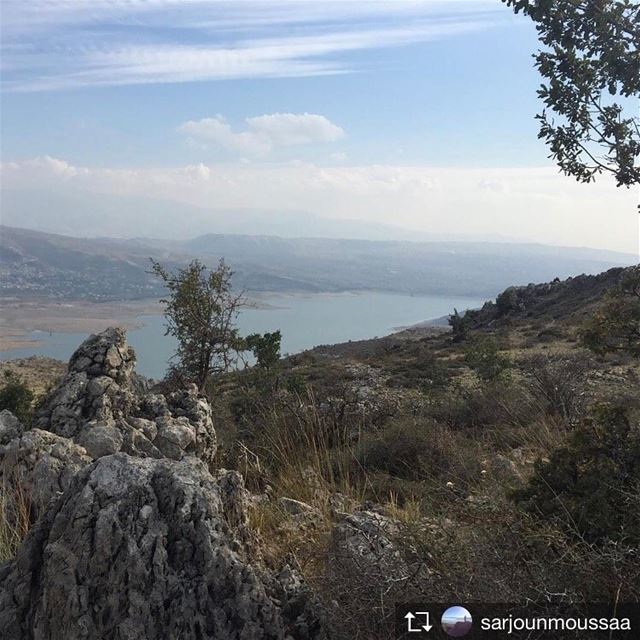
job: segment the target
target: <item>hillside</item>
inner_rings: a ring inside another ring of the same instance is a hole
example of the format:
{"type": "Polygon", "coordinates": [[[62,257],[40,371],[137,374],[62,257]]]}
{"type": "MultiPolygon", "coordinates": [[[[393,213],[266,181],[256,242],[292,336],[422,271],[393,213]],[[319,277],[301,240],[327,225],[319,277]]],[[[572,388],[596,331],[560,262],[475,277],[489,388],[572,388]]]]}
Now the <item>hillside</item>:
{"type": "Polygon", "coordinates": [[[99,301],[130,300],[157,297],[163,292],[159,284],[148,272],[150,256],[174,267],[196,257],[214,265],[223,256],[235,271],[234,282],[238,288],[250,291],[283,291],[328,292],[375,290],[416,294],[492,296],[509,285],[598,272],[610,267],[631,264],[634,257],[612,252],[525,244],[454,242],[418,242],[283,238],[273,236],[207,235],[187,241],[171,241],[146,238],[123,240],[104,238],[77,238],[0,226],[0,296],[22,299],[82,300],[99,301]]]}
{"type": "MultiPolygon", "coordinates": [[[[150,616],[138,599],[115,598],[114,586],[123,582],[164,602],[171,584],[199,583],[206,598],[194,602],[189,589],[180,589],[180,603],[214,625],[228,614],[220,610],[220,593],[234,601],[249,579],[261,606],[248,609],[248,624],[264,625],[262,611],[273,611],[280,628],[303,630],[294,638],[392,638],[397,602],[522,602],[538,614],[583,613],[584,602],[639,603],[640,475],[640,362],[626,353],[599,359],[580,345],[579,329],[625,272],[614,268],[604,273],[506,290],[484,308],[471,314],[474,323],[463,340],[457,342],[445,327],[420,326],[378,339],[323,346],[283,359],[274,370],[251,368],[212,379],[203,396],[170,380],[154,386],[134,373],[135,355],[121,330],[110,329],[85,341],[72,358],[62,380],[58,368],[34,358],[16,362],[12,369],[43,389],[29,430],[0,413],[0,458],[39,499],[44,515],[28,538],[6,536],[11,512],[0,513],[0,557],[17,559],[0,565],[0,604],[26,624],[48,601],[49,577],[61,572],[65,590],[76,594],[88,583],[95,589],[95,612],[108,605],[111,619],[143,627],[150,616]],[[69,555],[43,554],[46,571],[34,573],[26,559],[40,558],[38,539],[62,535],[73,559],[89,556],[86,540],[102,539],[97,562],[65,572],[69,555]],[[239,558],[222,566],[235,579],[227,584],[216,569],[232,548],[239,558]],[[30,598],[19,598],[23,584],[30,584],[30,598]],[[54,501],[51,487],[60,487],[63,497],[54,501]]],[[[174,624],[191,625],[179,609],[169,617],[153,616],[157,638],[174,624]]],[[[47,619],[58,625],[74,625],[75,611],[47,609],[47,619]]],[[[98,635],[107,617],[82,610],[98,635]]]]}

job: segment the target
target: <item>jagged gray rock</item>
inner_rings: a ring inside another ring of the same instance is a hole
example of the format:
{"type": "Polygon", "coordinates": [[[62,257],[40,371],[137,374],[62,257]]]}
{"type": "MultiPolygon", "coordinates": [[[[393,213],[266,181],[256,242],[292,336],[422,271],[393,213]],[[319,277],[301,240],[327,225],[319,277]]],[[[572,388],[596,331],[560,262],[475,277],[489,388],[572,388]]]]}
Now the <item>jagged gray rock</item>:
{"type": "Polygon", "coordinates": [[[246,520],[241,497],[245,494],[238,474],[222,471],[217,481],[195,457],[180,461],[134,458],[121,453],[103,457],[79,472],[61,497],[52,504],[29,534],[14,560],[0,567],[0,627],[6,640],[78,640],[86,638],[116,638],[120,640],[270,639],[321,638],[321,622],[302,583],[288,570],[276,577],[254,565],[230,523],[246,520]]]}
{"type": "Polygon", "coordinates": [[[74,475],[92,461],[85,450],[71,440],[43,430],[33,429],[25,431],[5,444],[0,444],[0,486],[8,489],[7,494],[11,500],[15,489],[30,505],[34,517],[62,492],[68,488],[74,475]]]}
{"type": "Polygon", "coordinates": [[[186,455],[195,455],[209,463],[214,459],[217,445],[209,404],[199,394],[195,385],[166,396],[150,393],[144,379],[135,373],[135,353],[127,343],[125,330],[118,328],[110,328],[99,334],[90,336],[71,357],[67,374],[46,400],[34,419],[34,426],[71,439],[86,449],[87,453],[94,459],[121,451],[142,457],[182,459],[186,455]]]}
{"type": "Polygon", "coordinates": [[[17,417],[7,409],[0,411],[0,445],[6,444],[11,440],[20,436],[24,429],[17,417]]]}
{"type": "Polygon", "coordinates": [[[350,569],[364,572],[375,571],[387,576],[406,572],[406,566],[393,539],[398,535],[400,527],[396,520],[376,512],[364,510],[349,514],[334,526],[330,550],[332,559],[336,562],[350,569]]]}

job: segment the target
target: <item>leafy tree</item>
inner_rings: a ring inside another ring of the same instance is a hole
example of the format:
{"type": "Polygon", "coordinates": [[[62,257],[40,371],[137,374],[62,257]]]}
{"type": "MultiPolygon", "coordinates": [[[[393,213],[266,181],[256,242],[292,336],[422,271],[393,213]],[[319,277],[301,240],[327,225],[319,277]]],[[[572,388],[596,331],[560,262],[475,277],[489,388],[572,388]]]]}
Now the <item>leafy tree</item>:
{"type": "Polygon", "coordinates": [[[263,334],[251,334],[245,338],[246,348],[251,350],[257,362],[258,367],[267,371],[273,370],[280,360],[281,338],[281,332],[277,330],[274,332],[267,332],[263,334]]]}
{"type": "Polygon", "coordinates": [[[450,315],[448,319],[448,323],[452,329],[452,340],[456,343],[464,341],[468,335],[470,322],[466,312],[460,315],[457,309],[454,308],[454,314],[450,315]]]}
{"type": "Polygon", "coordinates": [[[538,461],[528,486],[513,493],[517,503],[524,509],[548,521],[555,522],[572,534],[594,543],[610,540],[635,544],[640,543],[640,431],[637,425],[633,427],[624,408],[608,405],[601,405],[596,408],[592,417],[573,432],[568,443],[554,450],[548,461],[538,461]]]}
{"type": "Polygon", "coordinates": [[[22,378],[18,374],[6,369],[3,373],[3,383],[0,389],[0,410],[9,410],[25,425],[30,424],[32,413],[32,407],[34,395],[22,378]]]}
{"type": "Polygon", "coordinates": [[[245,304],[244,296],[232,292],[231,282],[233,273],[222,259],[215,270],[211,270],[196,259],[185,268],[178,269],[174,274],[167,271],[159,262],[152,260],[154,273],[162,279],[169,292],[168,297],[160,301],[165,305],[166,334],[176,337],[178,345],[174,358],[177,362],[175,369],[180,376],[194,382],[203,390],[209,376],[226,372],[237,363],[244,344],[235,325],[239,311],[245,304]]]}
{"type": "MultiPolygon", "coordinates": [[[[545,109],[536,117],[540,124],[539,138],[544,139],[549,147],[553,158],[565,174],[574,176],[580,182],[591,182],[597,174],[605,172],[614,175],[618,186],[640,184],[640,121],[627,113],[624,102],[640,95],[640,5],[630,0],[501,0],[517,12],[521,11],[534,21],[539,38],[545,49],[535,54],[536,66],[544,80],[538,92],[545,109]],[[547,110],[556,115],[557,120],[547,114],[547,110]]],[[[631,109],[638,111],[634,101],[631,109]]]]}
{"type": "Polygon", "coordinates": [[[600,308],[586,324],[580,334],[583,344],[599,355],[615,352],[627,352],[635,356],[640,356],[640,266],[636,266],[625,271],[618,286],[609,293],[605,301],[600,308]]]}
{"type": "Polygon", "coordinates": [[[466,349],[465,354],[465,360],[468,366],[473,369],[483,382],[495,382],[506,377],[510,366],[510,362],[508,358],[500,353],[496,340],[490,337],[477,340],[466,349]]]}

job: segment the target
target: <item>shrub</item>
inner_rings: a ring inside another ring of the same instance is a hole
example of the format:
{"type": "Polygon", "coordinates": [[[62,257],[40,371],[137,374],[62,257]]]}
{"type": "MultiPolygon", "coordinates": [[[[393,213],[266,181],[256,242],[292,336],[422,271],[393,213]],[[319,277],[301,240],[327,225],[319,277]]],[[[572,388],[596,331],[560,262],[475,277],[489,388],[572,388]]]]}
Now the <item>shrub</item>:
{"type": "Polygon", "coordinates": [[[356,456],[360,470],[365,473],[378,501],[388,499],[390,491],[397,494],[401,501],[414,497],[427,496],[433,488],[436,492],[428,498],[436,498],[447,482],[453,482],[458,490],[464,493],[481,477],[481,458],[478,444],[461,433],[454,432],[446,426],[435,422],[406,416],[395,420],[378,433],[364,437],[357,451],[356,456]]]}
{"type": "Polygon", "coordinates": [[[535,419],[539,412],[529,392],[520,385],[510,382],[500,380],[483,385],[479,388],[469,388],[458,385],[454,386],[447,392],[436,398],[429,411],[434,418],[455,429],[467,429],[493,427],[500,425],[521,425],[529,423],[535,419]]]}
{"type": "Polygon", "coordinates": [[[590,543],[604,543],[608,541],[637,545],[640,540],[640,428],[632,425],[624,408],[601,405],[594,410],[594,415],[573,432],[568,443],[557,448],[547,461],[538,461],[528,486],[514,493],[515,500],[523,509],[558,524],[573,535],[590,543]]]}
{"type": "Polygon", "coordinates": [[[402,363],[393,369],[394,375],[389,381],[390,384],[410,388],[418,388],[425,392],[446,387],[449,382],[451,376],[449,368],[427,347],[421,347],[412,361],[402,363]]]}
{"type": "Polygon", "coordinates": [[[493,337],[487,337],[475,341],[465,350],[465,360],[469,367],[473,369],[480,378],[485,382],[493,382],[507,377],[508,369],[510,366],[510,362],[508,358],[500,353],[497,343],[493,337]]]}
{"type": "Polygon", "coordinates": [[[586,353],[566,355],[538,354],[525,358],[521,363],[521,367],[526,377],[527,384],[533,396],[541,402],[541,410],[548,415],[557,416],[569,424],[575,424],[584,414],[586,402],[586,390],[587,374],[593,367],[593,363],[586,353]]]}
{"type": "Polygon", "coordinates": [[[451,327],[452,331],[452,341],[456,343],[464,341],[467,337],[469,332],[471,321],[468,312],[466,312],[460,315],[457,309],[454,308],[454,314],[450,315],[448,319],[448,323],[451,327]]]}
{"type": "Polygon", "coordinates": [[[24,425],[29,425],[31,420],[34,395],[22,378],[17,374],[9,370],[5,370],[3,374],[3,383],[0,389],[0,410],[10,410],[24,425]]]}

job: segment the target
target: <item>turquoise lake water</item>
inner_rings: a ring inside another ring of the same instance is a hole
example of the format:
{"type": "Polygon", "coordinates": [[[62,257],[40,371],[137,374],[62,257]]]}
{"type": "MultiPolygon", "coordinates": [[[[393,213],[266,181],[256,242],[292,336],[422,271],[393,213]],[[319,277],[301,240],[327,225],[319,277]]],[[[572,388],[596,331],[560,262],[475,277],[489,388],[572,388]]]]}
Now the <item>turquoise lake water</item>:
{"type": "MultiPolygon", "coordinates": [[[[270,307],[244,309],[239,316],[238,323],[242,334],[280,330],[282,334],[282,352],[291,354],[319,345],[384,336],[401,327],[444,316],[453,312],[454,307],[460,310],[481,306],[483,299],[434,296],[416,296],[371,292],[358,294],[270,295],[262,300],[270,307]]],[[[160,316],[139,316],[144,326],[128,331],[128,342],[135,348],[138,362],[137,372],[157,379],[163,376],[174,348],[172,339],[164,335],[164,319],[160,316]]],[[[50,333],[30,332],[29,337],[40,341],[34,347],[6,351],[1,354],[2,359],[19,358],[38,355],[67,360],[80,343],[87,337],[87,333],[50,333]]]]}

